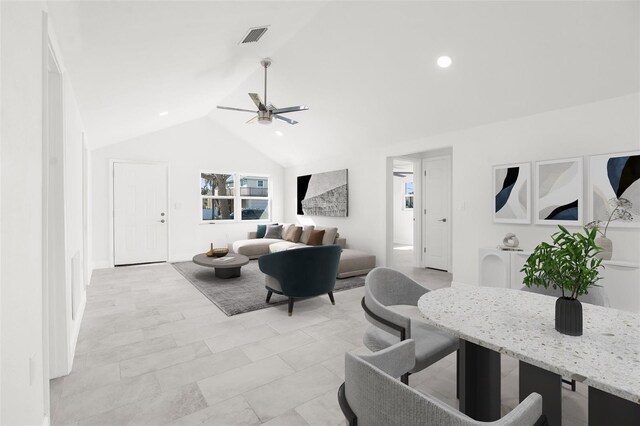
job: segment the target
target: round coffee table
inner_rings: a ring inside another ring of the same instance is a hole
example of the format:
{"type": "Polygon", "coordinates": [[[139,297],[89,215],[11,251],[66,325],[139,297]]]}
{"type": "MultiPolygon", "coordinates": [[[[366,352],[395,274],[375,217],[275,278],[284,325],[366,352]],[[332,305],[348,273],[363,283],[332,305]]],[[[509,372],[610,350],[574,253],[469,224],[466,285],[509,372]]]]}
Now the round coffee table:
{"type": "Polygon", "coordinates": [[[215,276],[221,278],[233,278],[241,276],[241,267],[249,263],[249,258],[240,254],[230,253],[222,258],[208,257],[205,252],[200,254],[196,255],[192,259],[195,264],[206,267],[213,267],[215,271],[215,276]]]}

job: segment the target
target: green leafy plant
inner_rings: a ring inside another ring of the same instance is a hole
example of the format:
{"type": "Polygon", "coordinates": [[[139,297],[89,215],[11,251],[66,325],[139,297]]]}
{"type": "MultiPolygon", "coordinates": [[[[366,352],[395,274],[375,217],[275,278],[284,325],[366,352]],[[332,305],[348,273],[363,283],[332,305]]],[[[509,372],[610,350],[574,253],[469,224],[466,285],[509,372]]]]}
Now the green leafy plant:
{"type": "Polygon", "coordinates": [[[588,287],[597,286],[602,259],[593,257],[603,249],[596,245],[595,240],[597,233],[596,229],[590,229],[584,228],[584,232],[570,233],[564,226],[559,226],[560,230],[552,235],[552,244],[545,242],[538,245],[521,270],[525,275],[523,282],[527,287],[538,286],[546,288],[550,286],[555,289],[560,288],[563,296],[576,299],[580,296],[588,293],[588,287]]]}

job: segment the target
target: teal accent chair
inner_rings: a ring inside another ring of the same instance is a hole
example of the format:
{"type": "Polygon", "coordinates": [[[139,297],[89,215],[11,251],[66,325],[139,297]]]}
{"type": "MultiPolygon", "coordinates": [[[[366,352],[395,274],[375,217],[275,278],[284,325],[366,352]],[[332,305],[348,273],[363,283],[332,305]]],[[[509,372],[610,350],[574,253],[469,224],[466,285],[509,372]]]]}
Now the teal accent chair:
{"type": "Polygon", "coordinates": [[[266,300],[268,304],[273,293],[280,294],[288,297],[288,315],[291,317],[295,298],[303,298],[328,294],[331,301],[335,306],[333,294],[342,248],[337,245],[320,246],[292,249],[261,256],[258,261],[260,270],[266,274],[266,283],[267,295],[266,300]]]}

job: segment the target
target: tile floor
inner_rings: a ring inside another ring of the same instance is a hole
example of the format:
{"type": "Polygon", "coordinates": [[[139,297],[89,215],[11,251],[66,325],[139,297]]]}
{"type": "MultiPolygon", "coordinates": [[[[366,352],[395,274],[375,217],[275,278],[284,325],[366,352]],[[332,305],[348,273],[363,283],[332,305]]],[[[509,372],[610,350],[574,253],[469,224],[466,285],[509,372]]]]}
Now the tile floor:
{"type": "MultiPolygon", "coordinates": [[[[68,376],[51,381],[51,410],[53,425],[158,425],[162,424],[185,425],[207,424],[214,425],[343,425],[344,421],[337,402],[336,392],[344,376],[344,351],[366,351],[360,340],[366,325],[359,303],[364,291],[360,288],[336,293],[336,305],[332,306],[326,296],[296,302],[293,317],[286,316],[286,304],[228,318],[168,264],[157,265],[96,270],[93,274],[72,373],[68,376]]],[[[455,356],[450,356],[411,378],[411,385],[455,406],[455,356]]],[[[564,424],[586,424],[586,390],[580,386],[577,393],[564,392],[564,411],[573,413],[564,417],[564,424]]],[[[517,363],[503,356],[503,411],[507,411],[517,404],[517,363]]],[[[450,285],[451,275],[436,271],[403,269],[428,288],[437,288],[450,285]]]]}

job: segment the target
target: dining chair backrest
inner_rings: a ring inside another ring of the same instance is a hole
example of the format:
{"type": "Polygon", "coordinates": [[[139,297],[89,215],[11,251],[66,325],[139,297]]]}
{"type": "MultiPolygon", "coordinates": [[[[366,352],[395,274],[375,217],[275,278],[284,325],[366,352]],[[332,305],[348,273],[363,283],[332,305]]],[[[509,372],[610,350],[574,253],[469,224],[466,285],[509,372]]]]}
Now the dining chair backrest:
{"type": "Polygon", "coordinates": [[[408,339],[383,350],[365,355],[345,354],[345,383],[339,393],[340,406],[351,424],[374,426],[388,426],[393,425],[414,426],[437,425],[472,426],[488,425],[499,426],[532,426],[542,418],[542,397],[535,393],[530,395],[508,414],[495,422],[487,423],[476,421],[434,397],[419,392],[396,379],[414,366],[415,341],[408,339]]]}

